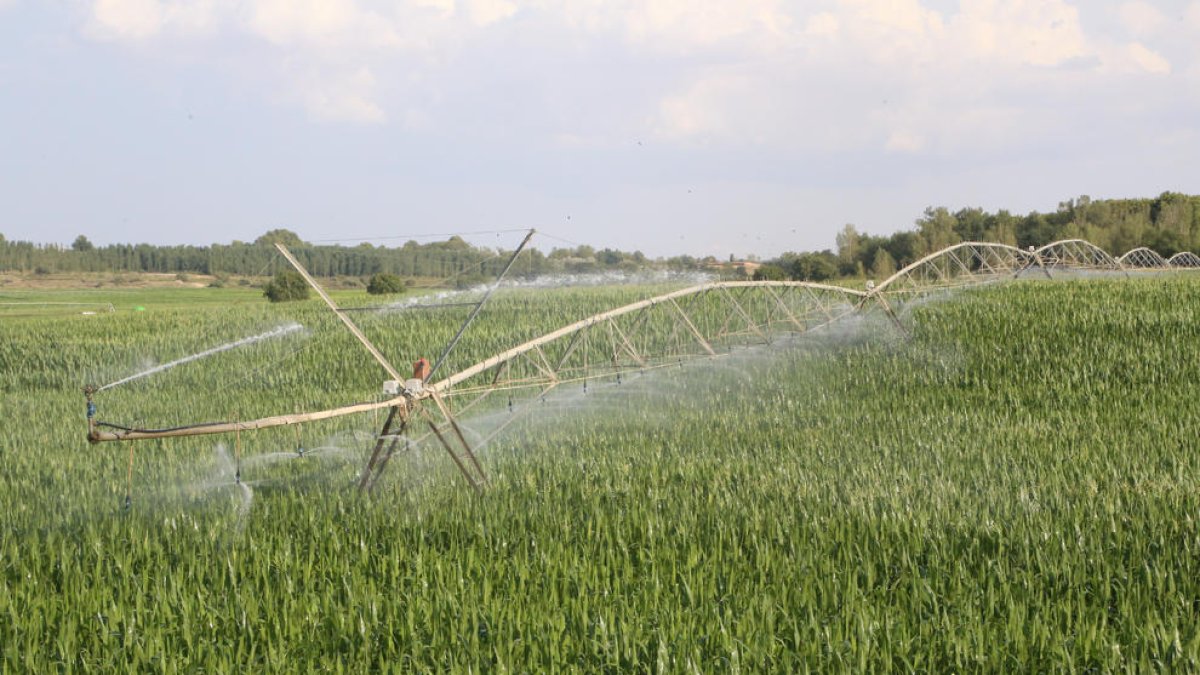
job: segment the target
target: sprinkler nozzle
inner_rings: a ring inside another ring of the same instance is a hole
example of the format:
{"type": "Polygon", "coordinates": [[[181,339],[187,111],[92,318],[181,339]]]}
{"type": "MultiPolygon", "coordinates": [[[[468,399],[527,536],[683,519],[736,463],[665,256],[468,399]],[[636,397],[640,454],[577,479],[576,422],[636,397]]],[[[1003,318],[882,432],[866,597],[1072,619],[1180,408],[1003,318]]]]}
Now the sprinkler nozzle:
{"type": "Polygon", "coordinates": [[[83,388],[83,394],[85,399],[88,399],[88,419],[96,417],[96,405],[91,399],[91,395],[96,393],[96,387],[91,384],[87,384],[89,385],[83,388]]]}

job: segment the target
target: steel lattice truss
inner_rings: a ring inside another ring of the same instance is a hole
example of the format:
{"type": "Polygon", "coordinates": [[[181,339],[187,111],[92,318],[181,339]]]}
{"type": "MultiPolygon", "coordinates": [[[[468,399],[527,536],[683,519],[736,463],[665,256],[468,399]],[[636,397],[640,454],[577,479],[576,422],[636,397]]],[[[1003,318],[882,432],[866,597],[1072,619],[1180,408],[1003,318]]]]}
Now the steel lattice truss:
{"type": "Polygon", "coordinates": [[[1038,265],[1047,270],[1062,269],[1079,270],[1124,271],[1121,263],[1104,250],[1085,240],[1079,239],[1071,239],[1050,243],[1034,251],[1038,265]]]}
{"type": "MultiPolygon", "coordinates": [[[[556,387],[601,379],[619,382],[625,374],[681,365],[686,360],[716,357],[742,345],[768,345],[784,334],[806,334],[860,312],[881,310],[899,325],[893,306],[933,292],[1017,277],[1028,270],[1051,277],[1060,271],[1126,271],[1124,263],[1136,269],[1200,268],[1200,256],[1181,252],[1168,261],[1146,248],[1133,249],[1119,260],[1087,241],[1072,238],[1027,251],[1006,244],[974,242],[956,244],[923,257],[867,290],[798,281],[715,282],[686,288],[602,312],[523,343],[436,382],[409,380],[399,396],[313,412],[300,412],[244,421],[203,423],[165,429],[142,429],[94,421],[89,413],[89,441],[98,442],[233,433],[289,425],[378,410],[390,410],[359,483],[364,490],[373,486],[412,424],[420,420],[445,449],[473,488],[479,489],[488,479],[473,450],[488,442],[556,387]],[[468,439],[455,417],[475,408],[505,408],[514,413],[485,439],[468,439]]],[[[397,372],[289,254],[280,248],[392,377],[399,379],[397,372]]]]}
{"type": "Polygon", "coordinates": [[[1124,266],[1137,269],[1163,269],[1170,268],[1171,264],[1158,253],[1146,247],[1141,247],[1130,250],[1117,259],[1124,266]]]}
{"type": "Polygon", "coordinates": [[[872,295],[918,293],[1008,278],[1035,263],[1037,259],[1034,254],[1005,244],[980,242],[963,242],[928,255],[905,267],[872,289],[872,295]]]}
{"type": "Polygon", "coordinates": [[[1200,268],[1200,257],[1189,251],[1174,254],[1168,260],[1169,267],[1178,268],[1186,268],[1184,269],[1200,268]]]}
{"type": "Polygon", "coordinates": [[[443,397],[458,412],[475,406],[488,396],[530,389],[543,393],[564,383],[618,377],[623,373],[673,366],[692,358],[713,356],[740,345],[768,344],[781,333],[805,333],[825,326],[856,311],[869,297],[865,291],[808,282],[765,281],[712,283],[679,290],[598,314],[514,347],[429,386],[430,391],[443,397]]]}

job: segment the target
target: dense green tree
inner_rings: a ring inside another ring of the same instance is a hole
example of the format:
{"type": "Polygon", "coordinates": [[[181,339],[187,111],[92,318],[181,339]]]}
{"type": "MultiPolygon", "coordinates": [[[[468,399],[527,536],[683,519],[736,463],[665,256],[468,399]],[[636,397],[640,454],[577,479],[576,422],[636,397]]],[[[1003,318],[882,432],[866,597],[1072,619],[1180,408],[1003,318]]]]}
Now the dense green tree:
{"type": "Polygon", "coordinates": [[[842,276],[857,276],[861,263],[861,250],[866,239],[852,224],[846,224],[836,236],[838,274],[842,276]]]}
{"type": "Polygon", "coordinates": [[[1013,246],[1017,245],[1016,228],[1019,220],[1006,210],[1001,209],[994,216],[990,216],[988,225],[982,235],[983,240],[1006,244],[1013,246]]]}
{"type": "Polygon", "coordinates": [[[693,271],[703,269],[703,263],[692,256],[688,255],[680,255],[667,258],[665,262],[669,269],[677,271],[693,271]]]}
{"type": "Polygon", "coordinates": [[[923,217],[917,220],[918,233],[921,243],[918,254],[923,255],[941,249],[959,242],[961,239],[956,230],[959,224],[957,218],[944,207],[930,208],[926,209],[923,217]]]}
{"type": "Polygon", "coordinates": [[[285,270],[276,274],[272,281],[264,287],[264,295],[272,302],[282,302],[304,300],[309,297],[310,288],[303,278],[298,272],[291,270],[285,270]]]}
{"type": "Polygon", "coordinates": [[[290,230],[281,228],[271,230],[265,233],[256,239],[254,244],[261,246],[271,246],[277,243],[281,243],[289,248],[305,246],[306,245],[296,233],[290,230]]]}
{"type": "Polygon", "coordinates": [[[835,239],[839,260],[852,266],[857,256],[860,244],[861,236],[853,224],[846,224],[838,233],[835,239]]]}
{"type": "Polygon", "coordinates": [[[913,262],[919,257],[918,250],[920,243],[918,235],[911,231],[903,231],[892,234],[885,246],[888,252],[896,262],[898,266],[903,266],[913,262]]]}
{"type": "MultiPolygon", "coordinates": [[[[277,229],[264,234],[252,244],[241,242],[203,246],[153,246],[146,244],[115,244],[96,247],[82,235],[69,247],[0,238],[0,272],[129,272],[186,273],[261,276],[278,263],[278,254],[269,243],[282,240],[309,270],[319,276],[367,277],[378,273],[442,280],[447,286],[474,282],[464,274],[488,280],[500,272],[509,255],[504,251],[475,247],[460,238],[422,244],[411,240],[396,248],[369,244],[350,247],[305,244],[293,231],[277,229]]],[[[879,251],[884,251],[898,268],[927,253],[957,241],[980,240],[1034,248],[1065,237],[1082,237],[1116,255],[1138,246],[1148,246],[1164,254],[1185,250],[1200,252],[1200,196],[1166,192],[1154,198],[1102,200],[1082,196],[1064,201],[1054,212],[1015,215],[1003,210],[993,213],[976,208],[958,209],[928,208],[914,228],[883,236],[861,234],[847,226],[838,234],[838,253],[827,258],[835,267],[833,276],[861,275],[865,269],[878,276],[879,251]]],[[[678,256],[651,263],[644,256],[607,249],[598,252],[589,245],[555,249],[547,256],[533,248],[521,256],[513,275],[536,275],[551,272],[584,273],[606,268],[627,268],[658,264],[673,270],[704,270],[704,263],[691,256],[678,256]]],[[[794,253],[772,261],[796,278],[829,273],[815,252],[803,261],[794,253]]]]}
{"type": "Polygon", "coordinates": [[[624,254],[613,249],[605,248],[598,252],[595,256],[597,263],[607,266],[612,266],[619,265],[624,259],[624,254]]]}
{"type": "Polygon", "coordinates": [[[871,265],[871,272],[876,279],[882,280],[894,274],[897,270],[896,262],[884,247],[879,247],[877,250],[871,265]]]}
{"type": "Polygon", "coordinates": [[[1168,258],[1173,255],[1187,249],[1186,239],[1185,235],[1175,231],[1167,230],[1156,230],[1147,235],[1144,245],[1154,250],[1164,257],[1168,258]]]}
{"type": "Polygon", "coordinates": [[[753,273],[753,281],[779,281],[786,280],[788,276],[787,272],[781,267],[775,264],[768,263],[762,265],[753,273]]]}
{"type": "Polygon", "coordinates": [[[790,264],[786,268],[793,279],[807,281],[824,281],[837,276],[838,271],[836,255],[826,249],[825,251],[800,253],[790,260],[790,264]]]}
{"type": "Polygon", "coordinates": [[[402,293],[407,289],[404,280],[400,277],[394,274],[388,273],[377,273],[371,276],[367,288],[367,294],[378,295],[402,293]]]}
{"type": "Polygon", "coordinates": [[[1062,226],[1056,226],[1047,216],[1037,213],[1031,213],[1020,221],[1016,230],[1018,245],[1023,248],[1031,246],[1036,247],[1057,240],[1062,226]]]}

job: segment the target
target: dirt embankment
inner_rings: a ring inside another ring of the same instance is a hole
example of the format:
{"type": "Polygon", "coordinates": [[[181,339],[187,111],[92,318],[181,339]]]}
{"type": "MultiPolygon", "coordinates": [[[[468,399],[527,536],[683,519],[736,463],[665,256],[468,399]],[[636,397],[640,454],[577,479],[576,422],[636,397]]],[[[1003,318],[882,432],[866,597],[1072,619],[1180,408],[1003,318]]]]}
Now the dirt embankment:
{"type": "MultiPolygon", "coordinates": [[[[0,273],[0,289],[55,290],[108,288],[202,288],[214,284],[218,279],[212,275],[157,273],[44,273],[0,273]]],[[[237,284],[237,280],[224,280],[224,284],[237,284]]]]}
{"type": "MultiPolygon", "coordinates": [[[[269,277],[249,277],[233,275],[213,275],[195,274],[115,272],[99,273],[32,273],[0,272],[0,290],[66,290],[89,289],[134,289],[153,288],[258,287],[269,281],[269,277]]],[[[350,290],[365,288],[368,280],[364,276],[319,277],[319,283],[327,289],[350,290]]],[[[440,280],[421,277],[412,279],[416,288],[438,287],[440,280]]]]}

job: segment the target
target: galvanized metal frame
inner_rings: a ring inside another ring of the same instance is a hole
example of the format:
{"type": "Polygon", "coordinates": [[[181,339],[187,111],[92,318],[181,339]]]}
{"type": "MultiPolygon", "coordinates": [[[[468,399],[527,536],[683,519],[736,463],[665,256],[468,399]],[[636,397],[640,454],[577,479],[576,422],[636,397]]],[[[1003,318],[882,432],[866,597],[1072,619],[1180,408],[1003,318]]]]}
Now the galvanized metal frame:
{"type": "Polygon", "coordinates": [[[1167,269],[1171,267],[1170,263],[1158,253],[1146,247],[1139,247],[1129,251],[1116,259],[1125,267],[1139,269],[1167,269]]]}
{"type": "Polygon", "coordinates": [[[1038,266],[1047,271],[1060,269],[1071,270],[1125,271],[1124,266],[1115,258],[1099,247],[1083,239],[1068,239],[1053,242],[1033,251],[1038,266]]]}
{"type": "Polygon", "coordinates": [[[1189,269],[1200,268],[1200,257],[1194,253],[1189,251],[1176,253],[1168,259],[1168,264],[1173,268],[1189,269]]]}
{"type": "MultiPolygon", "coordinates": [[[[780,333],[806,334],[820,329],[848,315],[878,306],[904,331],[894,307],[932,292],[1014,278],[1035,268],[1050,277],[1055,270],[1200,269],[1200,256],[1185,251],[1167,259],[1144,247],[1129,251],[1118,259],[1083,239],[1067,239],[1032,250],[990,242],[962,242],[920,258],[868,290],[801,281],[728,281],[692,286],[596,314],[499,353],[419,390],[376,402],[348,405],[333,409],[240,421],[203,424],[167,429],[137,429],[99,423],[89,417],[88,439],[93,442],[165,438],[248,431],[386,409],[389,413],[359,480],[359,488],[371,490],[408,433],[413,413],[421,413],[430,431],[414,443],[432,435],[443,446],[473,489],[480,490],[488,480],[475,451],[532,409],[532,404],[559,386],[603,378],[621,378],[623,373],[676,366],[685,360],[716,357],[739,346],[769,343],[780,333]],[[504,391],[513,416],[473,447],[455,418],[504,391]],[[518,407],[513,402],[520,391],[528,396],[518,407]]],[[[281,251],[390,375],[399,380],[398,373],[284,247],[281,251]]]]}

